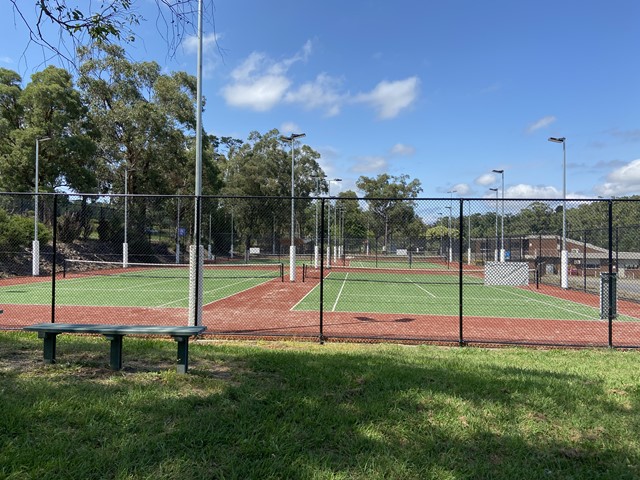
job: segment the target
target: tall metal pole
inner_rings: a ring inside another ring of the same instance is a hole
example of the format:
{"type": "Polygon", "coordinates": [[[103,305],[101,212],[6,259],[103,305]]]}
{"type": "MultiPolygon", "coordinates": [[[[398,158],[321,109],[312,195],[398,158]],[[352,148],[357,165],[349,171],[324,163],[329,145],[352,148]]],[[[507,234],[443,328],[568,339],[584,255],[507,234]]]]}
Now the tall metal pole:
{"type": "Polygon", "coordinates": [[[189,290],[189,314],[188,325],[201,325],[203,285],[203,252],[201,248],[201,217],[202,175],[202,110],[203,106],[202,97],[202,58],[203,36],[203,1],[198,0],[198,17],[197,32],[198,38],[197,61],[197,95],[196,142],[195,177],[194,196],[194,213],[193,236],[189,254],[190,275],[189,290]]]}
{"type": "Polygon", "coordinates": [[[318,234],[318,197],[320,177],[316,175],[312,177],[315,181],[315,233],[314,254],[314,268],[318,269],[319,263],[319,257],[318,234]]]}
{"type": "Polygon", "coordinates": [[[50,140],[50,137],[44,137],[42,138],[36,138],[35,163],[35,177],[34,181],[35,185],[34,210],[34,238],[32,248],[32,276],[39,276],[39,266],[40,260],[38,235],[39,203],[39,143],[50,140]]]}
{"type": "Polygon", "coordinates": [[[561,262],[561,287],[565,289],[568,288],[568,254],[566,248],[566,137],[551,137],[547,140],[554,143],[561,143],[563,147],[563,191],[562,196],[563,196],[562,219],[562,239],[561,262]]]}
{"type": "Polygon", "coordinates": [[[292,133],[289,137],[281,136],[280,139],[290,143],[291,153],[291,224],[290,259],[290,282],[295,282],[296,276],[296,257],[295,234],[295,169],[294,171],[295,163],[295,145],[294,143],[297,138],[301,138],[306,136],[305,132],[297,134],[292,133]]]}
{"type": "Polygon", "coordinates": [[[343,180],[339,178],[334,178],[336,179],[329,180],[328,189],[328,194],[329,198],[327,203],[328,207],[327,222],[327,267],[330,268],[331,266],[331,214],[330,216],[331,210],[331,182],[340,182],[343,180]]]}
{"type": "MultiPolygon", "coordinates": [[[[197,64],[197,111],[196,134],[196,155],[195,188],[195,196],[202,196],[202,111],[203,107],[202,90],[202,65],[203,31],[203,7],[202,0],[198,1],[198,41],[197,64]]],[[[196,223],[193,225],[197,225],[200,220],[198,217],[198,209],[196,206],[196,223]]],[[[199,245],[199,239],[194,238],[194,245],[199,245]]],[[[194,227],[194,236],[196,231],[194,227]]]]}

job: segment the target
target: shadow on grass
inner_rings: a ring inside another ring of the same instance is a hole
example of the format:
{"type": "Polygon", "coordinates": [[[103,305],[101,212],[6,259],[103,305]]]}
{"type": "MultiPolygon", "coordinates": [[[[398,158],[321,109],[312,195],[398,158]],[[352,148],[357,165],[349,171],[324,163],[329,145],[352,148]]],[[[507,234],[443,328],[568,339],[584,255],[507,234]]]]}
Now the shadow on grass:
{"type": "MultiPolygon", "coordinates": [[[[20,475],[47,478],[287,478],[296,479],[319,478],[638,478],[640,458],[634,432],[639,431],[637,382],[616,394],[598,376],[563,372],[551,362],[542,364],[531,361],[532,351],[522,353],[522,367],[512,364],[519,354],[434,348],[323,349],[316,347],[282,348],[229,345],[193,345],[191,375],[181,376],[169,371],[114,372],[90,365],[106,345],[87,340],[65,346],[70,359],[88,350],[88,363],[47,366],[33,363],[33,356],[40,357],[39,343],[19,339],[14,349],[0,342],[2,358],[11,350],[32,353],[31,368],[13,371],[5,360],[0,371],[0,476],[20,475]]],[[[130,341],[130,348],[147,366],[174,354],[173,342],[130,341]]]]}

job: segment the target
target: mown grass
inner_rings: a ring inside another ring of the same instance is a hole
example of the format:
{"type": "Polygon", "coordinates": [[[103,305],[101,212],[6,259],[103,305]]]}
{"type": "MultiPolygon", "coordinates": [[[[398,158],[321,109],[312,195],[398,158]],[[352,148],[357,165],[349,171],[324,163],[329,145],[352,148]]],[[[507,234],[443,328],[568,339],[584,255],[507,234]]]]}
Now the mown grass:
{"type": "Polygon", "coordinates": [[[0,338],[0,478],[77,479],[106,478],[131,479],[215,478],[368,479],[517,479],[640,478],[640,383],[638,372],[640,352],[596,350],[562,350],[451,348],[422,346],[285,343],[196,342],[192,346],[190,374],[178,376],[171,367],[176,348],[174,342],[125,338],[123,372],[108,370],[108,341],[92,337],[59,336],[57,365],[41,364],[41,342],[32,334],[2,332],[0,338]]]}

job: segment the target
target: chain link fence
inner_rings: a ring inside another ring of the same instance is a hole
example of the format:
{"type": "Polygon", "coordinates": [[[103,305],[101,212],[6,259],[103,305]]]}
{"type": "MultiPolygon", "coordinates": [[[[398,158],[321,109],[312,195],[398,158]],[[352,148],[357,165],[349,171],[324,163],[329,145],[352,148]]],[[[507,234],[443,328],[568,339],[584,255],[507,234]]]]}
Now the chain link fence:
{"type": "Polygon", "coordinates": [[[640,202],[629,199],[568,200],[436,199],[279,198],[39,194],[37,200],[33,194],[0,193],[0,311],[0,328],[15,329],[42,321],[83,323],[206,325],[206,333],[226,337],[288,337],[454,343],[640,347],[640,202]],[[292,199],[294,206],[292,238],[292,199]]]}

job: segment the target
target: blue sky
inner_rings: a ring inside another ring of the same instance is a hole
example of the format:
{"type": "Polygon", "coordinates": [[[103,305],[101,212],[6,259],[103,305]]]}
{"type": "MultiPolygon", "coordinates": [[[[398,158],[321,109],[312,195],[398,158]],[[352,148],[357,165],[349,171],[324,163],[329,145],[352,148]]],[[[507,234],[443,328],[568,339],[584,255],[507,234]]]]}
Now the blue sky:
{"type": "MultiPolygon", "coordinates": [[[[567,195],[576,199],[640,194],[640,3],[636,0],[561,0],[515,1],[511,0],[379,1],[206,0],[204,90],[207,104],[203,119],[207,132],[246,139],[250,131],[265,132],[276,127],[284,134],[305,132],[304,142],[322,154],[321,164],[329,178],[342,177],[341,189],[354,189],[358,177],[386,173],[420,179],[424,197],[449,197],[448,191],[456,190],[454,196],[473,197],[494,196],[488,188],[499,187],[500,177],[490,171],[504,168],[505,198],[559,198],[562,194],[562,145],[546,141],[550,136],[567,138],[567,195]]],[[[156,60],[168,71],[181,70],[196,74],[196,41],[188,38],[171,58],[167,54],[167,44],[158,34],[155,3],[150,0],[136,0],[136,9],[149,20],[136,29],[139,39],[127,49],[133,60],[156,60]]],[[[27,44],[26,30],[5,2],[6,14],[0,20],[0,66],[18,71],[25,79],[44,66],[42,50],[27,44]]]]}

